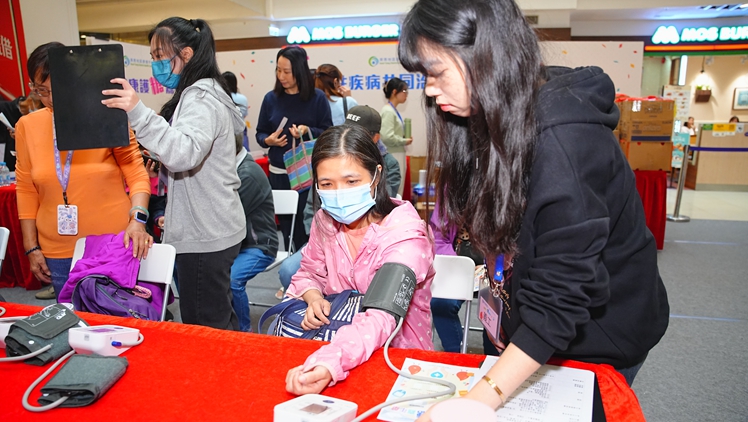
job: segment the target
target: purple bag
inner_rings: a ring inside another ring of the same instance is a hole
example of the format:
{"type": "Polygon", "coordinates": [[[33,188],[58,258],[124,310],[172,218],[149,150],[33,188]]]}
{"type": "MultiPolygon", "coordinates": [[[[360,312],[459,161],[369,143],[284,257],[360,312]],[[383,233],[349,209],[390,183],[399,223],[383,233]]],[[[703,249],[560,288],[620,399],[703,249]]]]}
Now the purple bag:
{"type": "Polygon", "coordinates": [[[110,315],[122,317],[128,317],[153,321],[160,321],[161,315],[151,305],[149,300],[135,295],[132,290],[119,285],[108,277],[101,275],[88,275],[77,282],[72,294],[72,302],[76,310],[106,315],[110,315]]]}

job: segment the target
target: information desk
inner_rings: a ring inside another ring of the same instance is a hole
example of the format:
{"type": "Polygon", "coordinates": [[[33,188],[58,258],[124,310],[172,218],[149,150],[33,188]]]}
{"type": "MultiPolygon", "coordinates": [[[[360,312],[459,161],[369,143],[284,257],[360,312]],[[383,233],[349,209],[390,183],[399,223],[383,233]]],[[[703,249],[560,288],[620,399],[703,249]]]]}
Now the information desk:
{"type": "Polygon", "coordinates": [[[41,284],[33,275],[31,271],[29,262],[24,253],[23,239],[18,214],[16,196],[16,184],[8,186],[0,187],[0,226],[8,228],[10,232],[10,236],[6,252],[5,258],[2,263],[2,270],[0,273],[0,287],[12,287],[19,286],[24,287],[28,290],[36,290],[41,288],[41,284]]]}
{"type": "MultiPolygon", "coordinates": [[[[127,421],[169,421],[180,420],[203,421],[272,421],[274,406],[295,397],[285,391],[285,375],[290,368],[302,364],[306,357],[320,346],[319,342],[226,331],[169,322],[160,323],[83,313],[78,314],[91,325],[113,324],[138,328],[145,337],[144,343],[125,352],[129,365],[126,373],[100,400],[87,407],[73,408],[59,408],[39,414],[25,411],[20,403],[26,388],[47,368],[20,363],[0,363],[0,421],[25,421],[74,420],[78,422],[110,420],[127,421]]],[[[387,367],[380,349],[365,363],[352,371],[348,379],[325,390],[322,394],[358,403],[359,414],[385,400],[397,376],[387,367]]],[[[608,421],[643,421],[638,403],[632,391],[611,372],[597,372],[608,421]]],[[[390,355],[394,365],[401,367],[406,357],[449,364],[478,367],[484,356],[399,349],[392,349],[390,355]]],[[[26,316],[38,311],[39,307],[0,302],[7,310],[6,316],[26,316]]],[[[34,405],[46,380],[31,395],[30,402],[34,405]]],[[[579,367],[579,362],[556,362],[566,366],[579,367]]]]}
{"type": "MultiPolygon", "coordinates": [[[[732,151],[694,151],[693,160],[689,165],[687,174],[693,183],[687,183],[685,187],[690,187],[696,190],[725,191],[748,191],[748,152],[732,151]]],[[[733,132],[715,131],[702,128],[699,133],[698,146],[716,148],[743,149],[748,148],[748,137],[745,132],[748,128],[743,124],[736,125],[713,125],[732,127],[733,132]]]]}

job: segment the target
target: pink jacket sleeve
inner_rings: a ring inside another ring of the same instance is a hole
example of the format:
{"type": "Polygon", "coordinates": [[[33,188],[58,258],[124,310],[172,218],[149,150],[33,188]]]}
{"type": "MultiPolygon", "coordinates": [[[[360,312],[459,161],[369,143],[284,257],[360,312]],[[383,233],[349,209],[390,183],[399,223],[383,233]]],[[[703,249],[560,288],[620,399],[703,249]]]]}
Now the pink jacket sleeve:
{"type": "MultiPolygon", "coordinates": [[[[304,372],[320,365],[328,369],[332,375],[332,385],[346,378],[349,370],[368,360],[375,351],[383,346],[396,327],[395,317],[385,312],[377,310],[368,310],[355,316],[351,325],[339,329],[331,343],[324,346],[308,357],[304,365],[304,372]]],[[[431,265],[433,261],[433,244],[422,221],[417,221],[405,228],[401,226],[393,229],[394,237],[401,238],[385,247],[378,262],[377,269],[387,262],[401,263],[411,268],[416,273],[417,287],[408,312],[429,312],[430,292],[423,292],[430,288],[426,280],[430,280],[432,275],[431,265]]],[[[359,286],[359,290],[363,293],[368,289],[371,279],[367,279],[364,286],[359,286]]],[[[410,334],[411,329],[400,332],[397,337],[410,334]]],[[[424,332],[432,328],[423,326],[424,332]]],[[[413,343],[417,343],[418,339],[413,339],[413,343]]]]}
{"type": "Polygon", "coordinates": [[[317,222],[319,218],[319,214],[315,216],[311,226],[309,240],[306,246],[301,250],[302,256],[301,264],[300,268],[292,278],[291,283],[286,293],[289,297],[302,298],[303,294],[312,289],[319,290],[324,296],[324,288],[328,273],[325,261],[325,254],[321,245],[325,241],[321,236],[320,230],[317,226],[317,222]]]}

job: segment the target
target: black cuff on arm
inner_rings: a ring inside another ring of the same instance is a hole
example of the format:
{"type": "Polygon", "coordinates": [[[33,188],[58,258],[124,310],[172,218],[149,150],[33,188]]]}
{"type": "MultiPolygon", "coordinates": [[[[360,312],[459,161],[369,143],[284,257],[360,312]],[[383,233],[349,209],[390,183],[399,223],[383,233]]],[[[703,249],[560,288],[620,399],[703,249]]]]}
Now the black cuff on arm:
{"type": "Polygon", "coordinates": [[[546,363],[556,350],[553,346],[547,343],[526,325],[522,324],[512,336],[510,341],[521,350],[541,365],[546,363]]]}

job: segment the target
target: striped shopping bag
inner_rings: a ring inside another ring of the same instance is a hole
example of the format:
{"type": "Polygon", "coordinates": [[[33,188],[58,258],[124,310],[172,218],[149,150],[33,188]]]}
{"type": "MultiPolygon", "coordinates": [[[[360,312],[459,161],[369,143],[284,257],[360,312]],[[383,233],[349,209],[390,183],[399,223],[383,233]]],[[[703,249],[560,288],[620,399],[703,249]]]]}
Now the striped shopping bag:
{"type": "Polygon", "coordinates": [[[310,188],[313,180],[312,171],[311,158],[315,141],[312,136],[308,130],[310,141],[296,143],[295,137],[292,142],[292,148],[285,152],[283,157],[290,183],[291,189],[298,191],[303,191],[310,188]]]}

